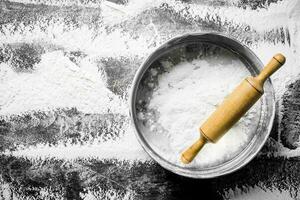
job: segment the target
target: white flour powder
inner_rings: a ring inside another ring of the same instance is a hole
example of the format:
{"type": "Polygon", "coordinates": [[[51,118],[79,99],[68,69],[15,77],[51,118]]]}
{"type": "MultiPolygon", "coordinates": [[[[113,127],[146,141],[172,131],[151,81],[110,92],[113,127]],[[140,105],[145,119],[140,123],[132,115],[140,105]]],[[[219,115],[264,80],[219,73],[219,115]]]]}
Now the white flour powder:
{"type": "MultiPolygon", "coordinates": [[[[156,120],[147,120],[152,131],[146,136],[153,149],[166,159],[176,164],[188,167],[202,167],[215,166],[232,158],[238,154],[248,143],[252,139],[254,132],[253,130],[257,125],[259,118],[259,109],[260,103],[256,103],[254,107],[231,129],[215,144],[207,143],[191,164],[187,165],[180,164],[180,156],[182,151],[196,141],[199,137],[198,128],[216,108],[216,107],[224,98],[228,94],[246,77],[250,74],[241,61],[226,57],[215,57],[202,60],[195,60],[191,62],[182,62],[173,67],[171,63],[167,62],[163,62],[163,67],[169,71],[158,76],[158,86],[155,88],[146,113],[140,114],[143,118],[150,116],[153,111],[157,114],[156,120]]],[[[156,73],[151,74],[156,76],[156,73]]]]}

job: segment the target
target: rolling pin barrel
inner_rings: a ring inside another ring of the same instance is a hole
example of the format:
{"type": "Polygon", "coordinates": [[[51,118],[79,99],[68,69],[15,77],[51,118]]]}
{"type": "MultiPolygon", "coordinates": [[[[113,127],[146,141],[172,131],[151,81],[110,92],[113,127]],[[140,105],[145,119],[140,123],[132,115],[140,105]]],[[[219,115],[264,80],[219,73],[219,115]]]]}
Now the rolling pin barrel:
{"type": "Polygon", "coordinates": [[[215,143],[216,142],[248,111],[257,100],[261,97],[262,93],[252,86],[246,78],[223,102],[202,125],[199,130],[204,137],[211,142],[215,143]]]}
{"type": "Polygon", "coordinates": [[[227,96],[224,100],[218,107],[202,125],[199,129],[201,135],[198,141],[197,141],[183,153],[181,159],[183,163],[188,163],[192,161],[197,154],[205,144],[207,142],[216,142],[251,108],[263,94],[263,85],[267,78],[269,77],[285,63],[285,57],[281,54],[276,54],[271,60],[263,69],[258,76],[254,77],[249,77],[244,80],[239,84],[229,96],[227,96]]]}

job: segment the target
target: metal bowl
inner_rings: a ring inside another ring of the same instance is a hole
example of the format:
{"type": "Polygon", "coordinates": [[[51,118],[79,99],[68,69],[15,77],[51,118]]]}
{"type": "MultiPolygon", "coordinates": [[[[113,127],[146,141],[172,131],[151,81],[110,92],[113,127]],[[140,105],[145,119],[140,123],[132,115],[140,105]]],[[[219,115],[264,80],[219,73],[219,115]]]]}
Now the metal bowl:
{"type": "Polygon", "coordinates": [[[165,159],[154,150],[145,136],[151,131],[144,126],[143,121],[137,117],[137,110],[142,109],[137,105],[138,99],[146,99],[151,95],[151,91],[143,86],[142,81],[146,79],[152,66],[156,64],[162,57],[171,56],[175,59],[179,57],[185,51],[189,52],[186,57],[187,59],[191,59],[200,52],[205,54],[212,53],[221,49],[227,51],[241,61],[251,74],[253,76],[257,75],[263,66],[262,62],[259,59],[250,49],[235,40],[219,34],[211,33],[202,34],[196,33],[194,34],[188,34],[174,38],[170,40],[157,49],[146,59],[137,72],[134,79],[131,92],[130,101],[130,113],[132,121],[136,131],[136,135],[141,145],[148,154],[163,167],[177,174],[194,178],[209,178],[216,177],[234,172],[245,165],[256,156],[266,141],[271,130],[275,113],[275,103],[274,90],[270,78],[265,82],[264,89],[265,93],[259,101],[260,105],[259,119],[255,129],[255,133],[248,145],[236,156],[230,160],[223,163],[217,166],[204,168],[188,168],[177,165],[165,159]]]}

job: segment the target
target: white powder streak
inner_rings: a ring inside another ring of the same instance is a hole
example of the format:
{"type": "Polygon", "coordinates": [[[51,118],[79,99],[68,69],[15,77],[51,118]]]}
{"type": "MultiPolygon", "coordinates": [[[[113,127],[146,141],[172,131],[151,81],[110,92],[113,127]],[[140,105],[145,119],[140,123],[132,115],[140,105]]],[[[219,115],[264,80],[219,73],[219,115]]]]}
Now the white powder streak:
{"type": "MultiPolygon", "coordinates": [[[[57,51],[43,54],[40,64],[35,65],[33,72],[23,73],[14,72],[11,67],[4,63],[0,64],[0,81],[1,85],[0,90],[0,115],[7,116],[24,113],[32,111],[50,111],[59,108],[69,108],[76,107],[77,110],[86,113],[110,113],[128,115],[128,107],[126,102],[106,88],[101,76],[96,65],[89,59],[83,59],[78,67],[66,57],[64,56],[62,51],[57,51]]],[[[114,158],[121,160],[136,160],[145,161],[150,159],[139,145],[134,135],[131,125],[128,124],[123,136],[104,142],[81,146],[82,145],[62,144],[52,146],[41,144],[34,146],[23,148],[20,146],[15,152],[5,152],[8,154],[33,158],[38,157],[46,158],[51,157],[68,159],[87,158],[109,159],[114,158]]]]}
{"type": "MultiPolygon", "coordinates": [[[[263,34],[267,30],[280,27],[285,26],[288,16],[285,10],[287,1],[280,2],[273,4],[267,9],[256,9],[258,10],[243,9],[233,6],[215,7],[206,5],[190,4],[172,0],[170,1],[157,0],[153,1],[148,0],[144,1],[134,0],[125,5],[119,5],[104,1],[101,5],[104,18],[103,23],[112,25],[126,20],[130,20],[134,17],[141,15],[143,11],[157,8],[165,2],[177,14],[183,17],[188,21],[192,20],[211,20],[219,18],[221,24],[228,23],[248,25],[253,29],[263,34]],[[116,8],[112,12],[112,7],[116,8]]],[[[28,41],[42,41],[50,42],[59,46],[63,46],[67,49],[79,49],[88,53],[105,56],[113,56],[146,55],[152,51],[154,47],[148,47],[153,38],[153,33],[140,32],[139,38],[132,39],[130,34],[125,33],[118,29],[114,30],[109,34],[105,34],[106,30],[101,28],[96,33],[90,30],[88,26],[84,26],[71,30],[65,31],[66,25],[61,21],[55,19],[48,22],[47,33],[36,26],[32,30],[32,26],[22,28],[22,24],[19,25],[19,29],[25,29],[20,32],[16,31],[12,34],[9,34],[14,25],[8,24],[3,25],[4,38],[0,36],[0,40],[7,41],[21,42],[28,41]]],[[[58,2],[62,6],[63,2],[58,2]]],[[[160,43],[164,41],[156,41],[160,43]]],[[[44,23],[41,20],[41,25],[44,23]]]]}
{"type": "Polygon", "coordinates": [[[135,195],[136,195],[134,191],[128,190],[127,190],[125,194],[118,191],[118,190],[110,188],[111,189],[104,190],[100,188],[96,191],[98,192],[92,192],[89,190],[81,194],[81,198],[85,200],[97,200],[101,199],[108,200],[120,200],[118,199],[127,200],[132,200],[137,199],[135,195]]]}
{"type": "Polygon", "coordinates": [[[33,42],[31,43],[47,42],[54,46],[63,46],[66,51],[70,50],[71,51],[78,50],[83,51],[92,57],[96,56],[100,57],[119,57],[123,56],[130,57],[138,55],[142,56],[150,53],[153,48],[150,48],[148,42],[152,40],[153,36],[150,34],[141,34],[138,39],[133,39],[129,33],[125,33],[118,28],[110,33],[106,33],[105,29],[99,29],[97,34],[88,27],[88,25],[84,25],[79,28],[66,31],[63,23],[60,24],[56,22],[51,23],[47,27],[47,32],[40,29],[37,24],[33,30],[30,26],[25,28],[19,32],[17,31],[13,34],[9,34],[14,25],[10,24],[3,24],[3,31],[6,34],[0,34],[0,40],[5,41],[9,41],[12,43],[33,42]]]}
{"type": "Polygon", "coordinates": [[[36,146],[25,147],[19,146],[17,150],[10,152],[8,151],[3,154],[8,155],[12,155],[17,157],[34,158],[40,158],[44,159],[51,158],[71,160],[83,158],[94,158],[99,160],[112,159],[116,159],[119,161],[129,161],[133,162],[137,161],[142,162],[147,162],[151,159],[145,152],[140,145],[136,139],[133,131],[131,126],[129,124],[126,129],[126,133],[122,136],[105,142],[80,145],[80,144],[71,144],[66,143],[53,146],[43,144],[39,144],[36,146]]]}
{"type": "Polygon", "coordinates": [[[254,187],[247,187],[247,189],[243,189],[243,192],[241,189],[237,188],[233,189],[235,190],[230,189],[225,196],[225,199],[236,200],[258,200],[262,199],[267,200],[283,200],[281,199],[288,200],[294,200],[294,198],[292,198],[290,193],[288,190],[284,190],[275,188],[269,189],[264,187],[262,188],[256,186],[254,187]]]}
{"type": "Polygon", "coordinates": [[[285,9],[287,7],[288,1],[278,2],[276,4],[272,4],[268,9],[258,9],[254,10],[248,9],[242,9],[234,6],[226,7],[228,6],[217,7],[205,5],[192,4],[184,3],[179,3],[173,0],[174,1],[168,1],[168,5],[178,13],[187,18],[187,20],[202,19],[202,20],[213,19],[217,19],[218,16],[221,16],[221,23],[227,22],[231,22],[235,24],[239,24],[248,25],[257,31],[262,32],[278,27],[282,27],[285,23],[287,19],[287,15],[285,9]],[[272,19],[272,23],[270,23],[270,19],[272,19]]]}
{"type": "Polygon", "coordinates": [[[292,6],[290,2],[286,0],[284,1],[271,4],[268,8],[259,8],[255,10],[247,9],[242,9],[235,6],[236,1],[230,1],[232,6],[217,7],[209,5],[190,3],[186,3],[174,0],[146,0],[142,1],[138,0],[129,0],[127,4],[123,5],[120,5],[107,1],[94,2],[90,1],[85,2],[65,0],[58,0],[50,2],[46,0],[39,1],[35,0],[13,0],[14,2],[29,3],[49,5],[66,6],[76,5],[80,6],[101,8],[104,12],[104,17],[113,11],[114,16],[105,18],[111,22],[120,22],[142,13],[143,11],[158,7],[164,3],[166,3],[177,12],[183,15],[185,10],[188,10],[191,15],[186,17],[191,19],[200,18],[205,19],[209,13],[212,19],[217,16],[222,16],[222,21],[231,21],[250,25],[252,27],[260,31],[284,25],[287,19],[286,10],[292,6]],[[268,23],[271,18],[273,23],[268,23]]]}
{"type": "Polygon", "coordinates": [[[0,79],[0,115],[4,115],[21,114],[28,111],[40,110],[45,111],[60,108],[70,108],[75,107],[80,111],[87,113],[107,113],[109,111],[113,113],[127,114],[127,105],[116,95],[106,88],[105,83],[103,82],[97,67],[92,60],[83,60],[80,66],[78,66],[72,62],[68,58],[64,56],[62,51],[56,51],[42,55],[41,62],[36,65],[33,72],[23,73],[14,72],[11,67],[4,63],[1,64],[0,79]]]}

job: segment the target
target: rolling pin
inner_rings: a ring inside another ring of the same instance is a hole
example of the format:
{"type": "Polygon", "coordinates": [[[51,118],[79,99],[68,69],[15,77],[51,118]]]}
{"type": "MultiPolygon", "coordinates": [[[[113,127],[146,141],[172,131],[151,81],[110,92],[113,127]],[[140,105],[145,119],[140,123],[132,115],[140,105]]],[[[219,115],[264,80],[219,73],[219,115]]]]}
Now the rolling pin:
{"type": "Polygon", "coordinates": [[[200,126],[199,130],[200,134],[200,138],[193,144],[182,153],[181,160],[185,165],[191,162],[206,143],[209,142],[215,143],[246,113],[257,101],[261,97],[264,92],[263,87],[265,81],[276,71],[285,63],[285,57],[281,54],[276,54],[256,77],[248,77],[244,80],[235,88],[231,94],[229,94],[217,108],[204,123],[200,126]]]}

